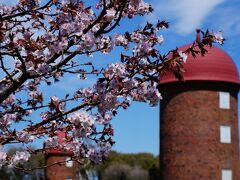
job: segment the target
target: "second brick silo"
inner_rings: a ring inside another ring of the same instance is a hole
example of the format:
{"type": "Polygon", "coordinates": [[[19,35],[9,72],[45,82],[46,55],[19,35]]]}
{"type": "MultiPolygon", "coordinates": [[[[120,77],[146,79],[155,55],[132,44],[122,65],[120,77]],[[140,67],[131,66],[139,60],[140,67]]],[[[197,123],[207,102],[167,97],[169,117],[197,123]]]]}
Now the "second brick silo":
{"type": "MultiPolygon", "coordinates": [[[[189,56],[185,65],[184,82],[180,82],[173,76],[169,74],[162,78],[160,88],[163,98],[161,103],[160,118],[160,156],[161,176],[162,180],[239,180],[239,148],[238,125],[238,102],[237,97],[239,89],[239,75],[236,66],[230,57],[222,50],[216,47],[208,48],[207,56],[201,57],[199,56],[195,59],[189,56]]],[[[187,45],[181,48],[186,49],[187,45]]]]}

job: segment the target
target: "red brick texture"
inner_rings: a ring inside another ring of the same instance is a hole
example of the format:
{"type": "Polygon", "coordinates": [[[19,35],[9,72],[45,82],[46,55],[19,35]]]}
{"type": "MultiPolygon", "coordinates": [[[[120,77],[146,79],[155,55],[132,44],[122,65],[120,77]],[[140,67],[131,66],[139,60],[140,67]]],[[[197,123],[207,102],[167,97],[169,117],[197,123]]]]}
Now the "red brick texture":
{"type": "Polygon", "coordinates": [[[160,86],[160,91],[162,91],[163,99],[161,103],[160,130],[160,152],[161,180],[221,180],[221,173],[222,169],[231,169],[233,174],[233,180],[239,180],[239,151],[238,128],[238,113],[237,100],[238,86],[232,84],[212,82],[203,82],[189,82],[184,84],[176,83],[167,84],[160,86]],[[220,125],[226,125],[231,126],[231,144],[226,144],[220,143],[220,125]],[[230,109],[219,109],[219,91],[230,92],[230,109]]]}
{"type": "MultiPolygon", "coordinates": [[[[73,167],[66,167],[65,163],[63,163],[60,165],[56,165],[46,168],[45,171],[46,180],[65,180],[68,178],[72,178],[70,179],[74,180],[76,179],[76,175],[77,163],[75,162],[73,162],[73,167]]],[[[46,165],[48,165],[52,164],[56,162],[65,161],[68,156],[64,155],[54,155],[50,154],[52,155],[46,155],[45,159],[46,163],[46,165]]]]}

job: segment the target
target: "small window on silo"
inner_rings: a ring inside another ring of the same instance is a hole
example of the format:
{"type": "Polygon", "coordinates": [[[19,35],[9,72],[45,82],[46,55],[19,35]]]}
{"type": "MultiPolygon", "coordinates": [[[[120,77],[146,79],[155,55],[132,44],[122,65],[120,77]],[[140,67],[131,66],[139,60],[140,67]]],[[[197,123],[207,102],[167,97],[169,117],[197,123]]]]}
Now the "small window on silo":
{"type": "Polygon", "coordinates": [[[228,169],[222,169],[222,180],[232,180],[232,171],[228,169]]]}
{"type": "Polygon", "coordinates": [[[219,107],[222,109],[230,109],[230,94],[227,92],[219,92],[219,107]]]}
{"type": "Polygon", "coordinates": [[[229,126],[220,126],[220,142],[223,143],[231,143],[231,127],[229,126]]]}
{"type": "Polygon", "coordinates": [[[67,157],[65,161],[66,161],[66,167],[73,167],[73,162],[71,158],[69,157],[67,157]]]}

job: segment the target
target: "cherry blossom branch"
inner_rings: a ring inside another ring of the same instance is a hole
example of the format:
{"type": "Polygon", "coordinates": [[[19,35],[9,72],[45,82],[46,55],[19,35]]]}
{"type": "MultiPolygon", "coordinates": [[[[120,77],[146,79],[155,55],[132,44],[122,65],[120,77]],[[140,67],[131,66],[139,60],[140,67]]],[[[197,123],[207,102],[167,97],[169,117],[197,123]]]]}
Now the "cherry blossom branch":
{"type": "Polygon", "coordinates": [[[112,138],[114,133],[111,121],[117,113],[120,108],[127,109],[133,101],[145,102],[151,106],[156,106],[161,98],[158,86],[161,76],[168,72],[173,72],[178,79],[183,79],[183,65],[187,60],[187,55],[206,54],[205,46],[212,46],[213,42],[223,43],[224,39],[220,33],[202,32],[202,39],[197,39],[192,46],[182,51],[175,49],[165,54],[160,53],[158,45],[162,44],[164,40],[160,30],[168,27],[168,23],[164,21],[159,21],[155,24],[147,23],[145,27],[139,28],[133,32],[111,33],[120,23],[123,18],[131,18],[144,15],[152,11],[152,7],[143,1],[133,0],[116,1],[108,0],[99,0],[96,6],[86,7],[84,1],[60,0],[49,1],[39,8],[38,0],[22,0],[15,6],[0,6],[0,64],[5,77],[0,80],[0,166],[10,165],[20,170],[30,171],[31,169],[25,169],[17,164],[23,165],[29,159],[30,155],[38,151],[47,152],[48,148],[74,152],[76,160],[88,159],[92,162],[101,162],[107,155],[114,142],[112,138]],[[63,98],[51,95],[50,99],[46,99],[44,85],[50,86],[57,81],[63,80],[65,75],[80,75],[80,78],[85,78],[89,75],[96,76],[94,85],[87,88],[81,88],[81,82],[75,92],[68,92],[63,98]],[[88,56],[93,56],[99,53],[107,54],[118,47],[118,50],[124,49],[126,55],[121,52],[120,61],[113,62],[106,66],[97,68],[92,60],[88,63],[81,63],[88,56]],[[7,155],[4,148],[7,144],[20,143],[24,145],[24,150],[16,153],[12,156],[7,155]],[[37,139],[42,140],[46,146],[42,149],[31,151],[28,147],[37,139]],[[11,70],[7,68],[5,59],[10,57],[13,63],[11,70]],[[65,140],[59,140],[58,133],[65,132],[65,140]],[[24,125],[21,129],[15,128],[19,122],[24,125]],[[74,59],[78,56],[82,57],[81,60],[74,59]]]}
{"type": "Polygon", "coordinates": [[[2,70],[6,73],[8,78],[12,81],[13,84],[14,82],[14,81],[10,73],[9,73],[4,65],[3,60],[1,55],[0,54],[0,58],[1,66],[2,70]]]}
{"type": "Polygon", "coordinates": [[[38,167],[30,168],[26,168],[18,166],[14,166],[15,169],[18,170],[25,172],[29,172],[39,169],[43,169],[57,165],[61,166],[68,162],[69,161],[74,161],[79,162],[75,160],[78,158],[74,157],[71,157],[71,160],[65,160],[59,161],[46,165],[38,167]]]}
{"type": "Polygon", "coordinates": [[[46,9],[46,8],[51,6],[52,2],[52,0],[49,0],[46,4],[41,7],[29,10],[24,11],[19,13],[13,14],[12,15],[0,16],[0,21],[2,21],[11,20],[12,18],[24,16],[40,10],[46,9]]]}

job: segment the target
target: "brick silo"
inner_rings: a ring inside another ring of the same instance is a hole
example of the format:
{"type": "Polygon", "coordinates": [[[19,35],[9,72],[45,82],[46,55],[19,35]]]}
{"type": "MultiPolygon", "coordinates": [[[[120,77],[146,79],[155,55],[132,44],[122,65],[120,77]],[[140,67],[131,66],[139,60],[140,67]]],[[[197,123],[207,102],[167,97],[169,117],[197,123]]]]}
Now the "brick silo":
{"type": "MultiPolygon", "coordinates": [[[[50,149],[52,150],[48,150],[45,154],[45,165],[47,166],[45,169],[45,179],[48,180],[76,180],[77,166],[78,165],[76,161],[72,161],[71,159],[74,155],[73,152],[69,151],[68,152],[64,151],[61,151],[57,149],[50,149]]],[[[58,134],[58,143],[60,144],[64,142],[65,134],[65,132],[61,132],[59,133],[58,134]]]]}
{"type": "MultiPolygon", "coordinates": [[[[239,180],[239,149],[238,126],[238,102],[237,98],[239,89],[239,76],[238,71],[232,59],[222,50],[216,47],[207,48],[208,52],[206,56],[202,57],[199,56],[195,59],[190,55],[184,65],[186,72],[183,74],[184,78],[184,82],[179,82],[173,75],[169,74],[163,76],[159,87],[163,97],[160,107],[160,158],[161,176],[162,180],[239,180]]],[[[181,48],[186,49],[188,45],[181,48]]]]}

